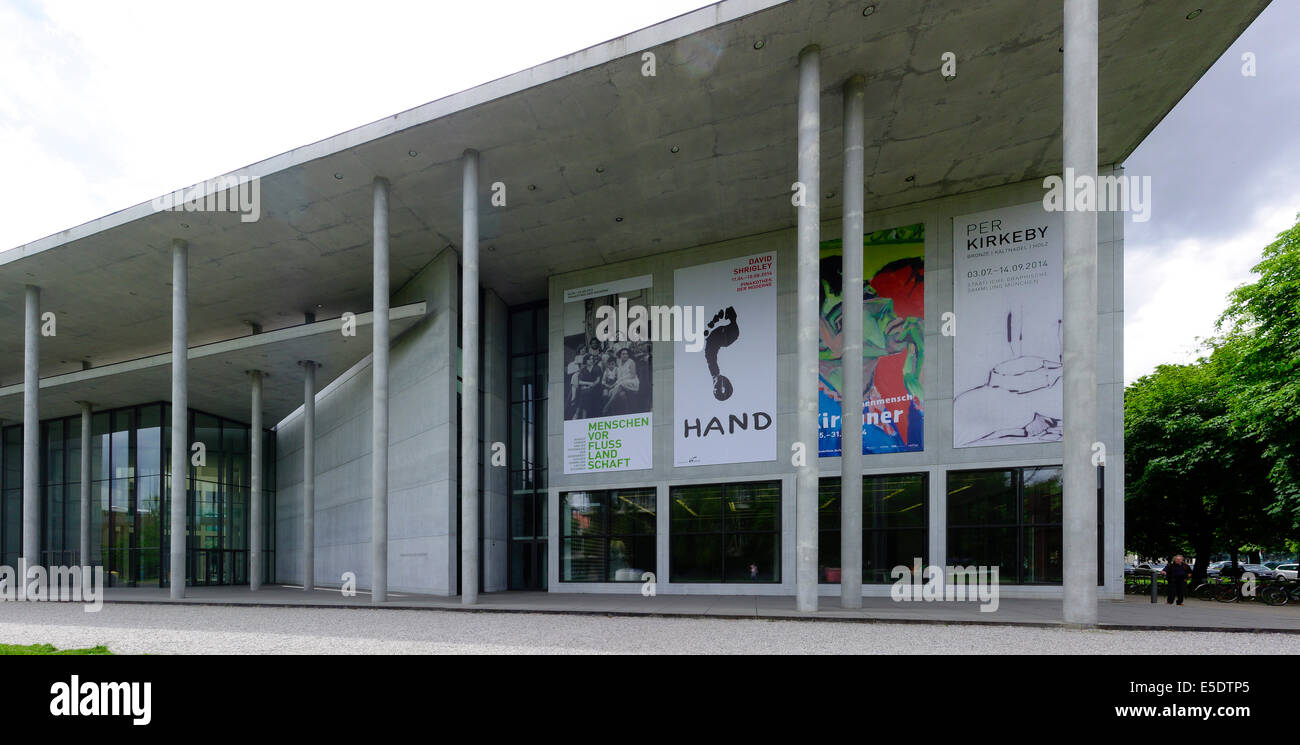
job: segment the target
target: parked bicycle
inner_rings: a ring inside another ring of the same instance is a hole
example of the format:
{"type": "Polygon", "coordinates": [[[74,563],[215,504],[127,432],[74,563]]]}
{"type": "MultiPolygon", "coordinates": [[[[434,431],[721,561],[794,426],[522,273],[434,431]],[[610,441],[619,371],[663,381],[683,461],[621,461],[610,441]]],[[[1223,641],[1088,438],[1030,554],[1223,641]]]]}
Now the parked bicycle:
{"type": "Polygon", "coordinates": [[[1290,602],[1300,603],[1300,582],[1279,582],[1268,586],[1260,591],[1260,598],[1267,604],[1271,606],[1282,606],[1290,602]]]}

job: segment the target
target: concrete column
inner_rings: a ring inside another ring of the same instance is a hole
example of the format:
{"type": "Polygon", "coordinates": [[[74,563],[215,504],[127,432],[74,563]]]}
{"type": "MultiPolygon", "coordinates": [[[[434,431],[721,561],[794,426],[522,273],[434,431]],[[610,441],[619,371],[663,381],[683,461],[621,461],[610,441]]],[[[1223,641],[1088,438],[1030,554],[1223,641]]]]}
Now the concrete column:
{"type": "Polygon", "coordinates": [[[478,190],[479,160],[477,151],[467,149],[463,158],[462,288],[461,485],[461,587],[463,604],[469,605],[477,603],[479,568],[479,410],[479,257],[478,190]]]}
{"type": "MultiPolygon", "coordinates": [[[[22,500],[22,555],[28,567],[40,565],[40,477],[39,358],[40,334],[40,287],[27,284],[25,298],[24,360],[22,500]]],[[[26,576],[18,576],[18,587],[26,587],[26,576]]]]}
{"type": "Polygon", "coordinates": [[[262,549],[264,537],[264,526],[262,473],[263,433],[262,404],[263,372],[251,369],[248,373],[250,380],[250,469],[249,510],[250,520],[249,543],[249,578],[250,590],[257,591],[261,587],[263,575],[262,566],[263,560],[262,549]]]}
{"type": "Polygon", "coordinates": [[[92,404],[85,401],[79,401],[81,417],[80,448],[80,495],[79,518],[79,565],[90,566],[91,539],[91,492],[92,404]]]}
{"type": "Polygon", "coordinates": [[[796,442],[803,447],[804,462],[796,472],[796,609],[805,612],[816,611],[818,606],[817,554],[818,550],[818,438],[819,280],[820,202],[820,48],[811,45],[799,54],[799,69],[797,141],[798,145],[797,175],[803,197],[797,208],[797,409],[796,442]]]}
{"type": "Polygon", "coordinates": [[[318,365],[311,360],[303,360],[298,363],[304,370],[303,483],[303,540],[304,590],[309,592],[314,590],[314,534],[315,490],[315,371],[318,365]]]}
{"type": "Polygon", "coordinates": [[[389,181],[377,177],[373,184],[373,257],[372,438],[372,603],[386,602],[388,584],[388,494],[389,410],[388,406],[390,277],[389,262],[389,181]]]}
{"type": "Polygon", "coordinates": [[[187,544],[186,525],[188,469],[189,464],[187,350],[188,328],[187,302],[188,280],[188,243],[179,239],[173,239],[172,344],[172,387],[171,400],[172,410],[170,540],[170,599],[182,599],[185,595],[187,544]]]}
{"type": "MultiPolygon", "coordinates": [[[[1064,301],[1063,338],[1064,410],[1063,414],[1064,440],[1063,528],[1064,588],[1063,616],[1066,623],[1094,626],[1098,619],[1097,598],[1096,469],[1091,463],[1092,446],[1097,434],[1097,356],[1098,350],[1097,213],[1070,210],[1064,214],[1064,301]]],[[[1074,172],[1076,179],[1090,179],[1095,185],[1098,149],[1098,0],[1064,0],[1064,83],[1063,148],[1065,173],[1074,172]]]]}
{"type": "Polygon", "coordinates": [[[846,82],[843,93],[844,115],[843,122],[844,142],[842,246],[843,392],[841,428],[842,434],[841,485],[841,604],[843,608],[853,609],[862,608],[862,567],[863,535],[862,483],[863,373],[862,359],[863,319],[863,250],[865,78],[856,74],[846,82]]]}

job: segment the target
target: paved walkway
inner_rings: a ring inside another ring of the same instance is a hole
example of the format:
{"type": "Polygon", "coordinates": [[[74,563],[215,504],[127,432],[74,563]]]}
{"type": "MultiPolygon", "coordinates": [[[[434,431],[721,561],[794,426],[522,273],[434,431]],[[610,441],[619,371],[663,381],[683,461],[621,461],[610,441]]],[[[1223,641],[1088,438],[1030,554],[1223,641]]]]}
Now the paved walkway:
{"type": "Polygon", "coordinates": [[[1186,632],[1115,629],[1087,630],[1021,625],[819,622],[674,616],[612,616],[557,613],[445,612],[422,610],[358,610],[339,607],[270,607],[247,604],[108,604],[95,614],[69,603],[0,603],[0,641],[13,644],[47,643],[64,650],[103,644],[117,654],[566,654],[935,654],[958,655],[1021,654],[1157,655],[1260,654],[1271,655],[1300,653],[1295,634],[1186,632]]]}
{"type": "MultiPolygon", "coordinates": [[[[981,612],[978,602],[896,602],[888,598],[864,598],[863,610],[840,610],[838,597],[821,597],[820,610],[812,614],[795,611],[793,596],[658,595],[525,592],[481,593],[478,606],[462,606],[460,598],[392,593],[382,607],[391,609],[521,613],[548,613],[614,616],[645,616],[915,623],[993,624],[1055,627],[1062,625],[1060,600],[1001,599],[997,612],[981,612]]],[[[1120,629],[1169,629],[1215,631],[1262,631],[1300,633],[1300,606],[1271,607],[1257,601],[1229,604],[1191,599],[1183,606],[1150,603],[1147,597],[1127,596],[1120,600],[1102,600],[1099,605],[1100,627],[1120,629]]],[[[374,608],[367,594],[344,598],[339,591],[322,589],[308,593],[296,587],[273,585],[254,593],[246,587],[192,587],[183,601],[170,601],[165,588],[108,588],[105,593],[105,603],[191,604],[196,605],[252,605],[270,607],[374,608]]]]}

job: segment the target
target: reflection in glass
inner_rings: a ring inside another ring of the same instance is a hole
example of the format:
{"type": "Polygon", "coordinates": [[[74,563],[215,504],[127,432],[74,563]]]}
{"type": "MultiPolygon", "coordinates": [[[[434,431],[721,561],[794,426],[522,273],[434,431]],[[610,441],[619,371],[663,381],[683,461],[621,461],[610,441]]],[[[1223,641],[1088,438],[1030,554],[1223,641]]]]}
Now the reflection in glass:
{"type": "MultiPolygon", "coordinates": [[[[91,556],[77,557],[80,528],[80,415],[42,422],[42,560],[48,565],[68,565],[85,562],[103,566],[110,585],[165,585],[169,547],[169,427],[164,425],[170,408],[161,402],[93,413],[91,437],[91,556]]],[[[248,426],[202,413],[191,413],[191,441],[204,443],[202,464],[191,467],[188,506],[191,582],[201,584],[248,582],[248,426]]],[[[21,541],[21,424],[4,427],[0,442],[0,561],[18,557],[21,541]]],[[[263,505],[266,522],[264,552],[267,582],[274,580],[274,434],[265,436],[263,505]]]]}
{"type": "MultiPolygon", "coordinates": [[[[864,476],[862,491],[862,583],[867,584],[893,584],[892,569],[898,565],[910,567],[920,557],[923,566],[928,565],[928,510],[929,494],[927,473],[864,476]]],[[[842,569],[841,554],[841,481],[839,477],[826,477],[819,480],[819,582],[836,583],[840,581],[842,569]]]]}
{"type": "Polygon", "coordinates": [[[1060,584],[1063,578],[1062,551],[1062,472],[1060,466],[953,472],[948,473],[948,564],[955,566],[999,566],[999,582],[1009,584],[1060,584]]]}
{"type": "Polygon", "coordinates": [[[779,582],[781,575],[780,559],[781,485],[779,481],[679,486],[670,488],[670,577],[673,582],[779,582]]]}
{"type": "Polygon", "coordinates": [[[567,582],[640,582],[643,574],[656,572],[655,542],[656,524],[656,488],[645,488],[568,492],[561,495],[560,557],[561,580],[567,582]]]}

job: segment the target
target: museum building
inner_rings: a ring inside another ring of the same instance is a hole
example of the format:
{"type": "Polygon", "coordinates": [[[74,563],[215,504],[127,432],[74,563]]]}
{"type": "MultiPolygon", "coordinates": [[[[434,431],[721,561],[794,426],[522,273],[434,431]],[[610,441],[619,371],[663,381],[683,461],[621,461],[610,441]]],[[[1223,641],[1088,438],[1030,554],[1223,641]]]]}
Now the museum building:
{"type": "Polygon", "coordinates": [[[1083,215],[1046,210],[1043,179],[1088,160],[1071,155],[1095,140],[1098,176],[1130,184],[1122,163],[1267,5],[1267,0],[1210,5],[1084,0],[943,0],[931,3],[728,0],[254,164],[208,182],[0,253],[0,301],[11,333],[0,335],[0,556],[5,564],[102,564],[111,585],[167,588],[178,598],[187,583],[340,587],[349,575],[379,603],[391,592],[448,595],[503,591],[630,592],[791,595],[887,594],[895,565],[995,565],[1004,594],[1060,598],[1079,556],[1098,596],[1119,596],[1123,582],[1123,211],[1109,208],[1083,215]],[[1067,442],[1102,443],[1105,460],[1068,474],[1067,442]],[[1065,266],[1091,253],[1092,295],[1072,295],[1065,266]],[[256,217],[237,207],[255,185],[256,217]],[[861,404],[861,434],[843,425],[861,404]],[[217,210],[201,196],[230,192],[217,210]]]}

